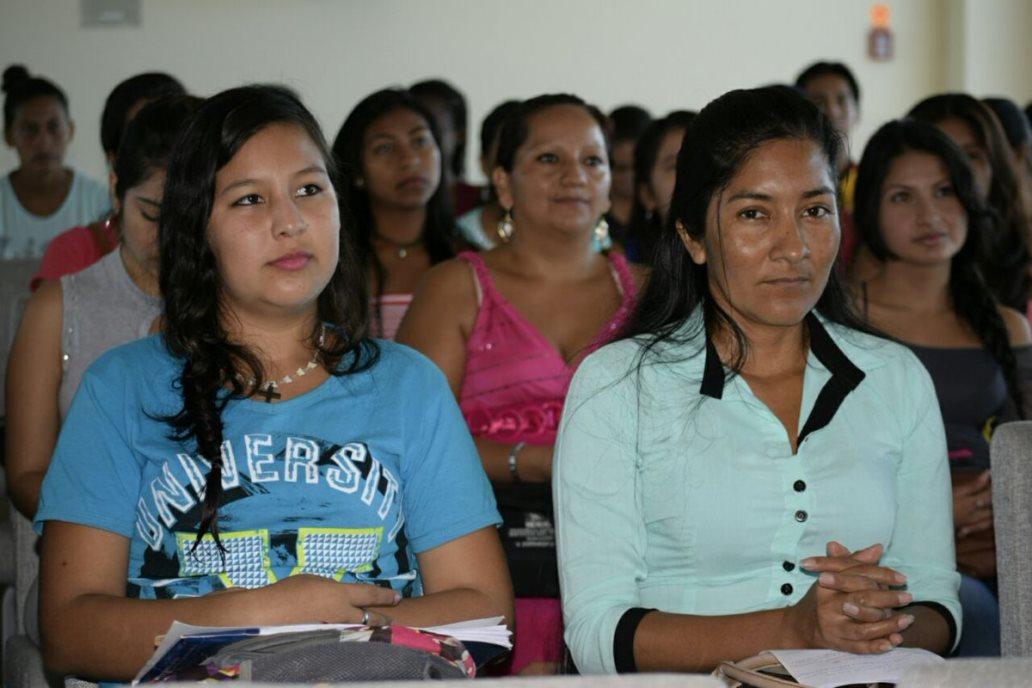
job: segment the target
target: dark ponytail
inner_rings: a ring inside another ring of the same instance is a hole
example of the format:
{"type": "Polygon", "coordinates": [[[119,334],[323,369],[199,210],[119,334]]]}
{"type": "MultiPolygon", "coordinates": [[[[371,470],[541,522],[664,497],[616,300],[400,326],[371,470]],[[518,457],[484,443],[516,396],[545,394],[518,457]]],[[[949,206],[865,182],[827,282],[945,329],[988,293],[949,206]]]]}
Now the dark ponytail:
{"type": "MultiPolygon", "coordinates": [[[[221,279],[207,237],[217,173],[253,135],[273,124],[292,124],[303,130],[320,150],[330,178],[335,181],[335,166],[317,122],[296,96],[283,87],[258,85],[227,90],[205,101],[175,146],[169,164],[159,223],[160,259],[160,285],[165,304],[162,332],[167,349],[184,363],[178,382],[184,405],[178,413],[165,418],[176,441],[195,441],[198,454],[210,464],[195,548],[209,531],[221,550],[225,551],[219,538],[218,514],[222,493],[223,411],[230,400],[242,398],[262,387],[264,374],[260,361],[249,347],[230,341],[221,319],[221,279]]],[[[344,375],[366,369],[377,361],[378,349],[367,337],[365,280],[346,231],[341,231],[337,269],[317,301],[318,320],[308,339],[324,366],[332,375],[344,375]],[[330,337],[319,337],[324,325],[330,337]]],[[[341,207],[341,223],[347,222],[346,208],[341,207]]]]}

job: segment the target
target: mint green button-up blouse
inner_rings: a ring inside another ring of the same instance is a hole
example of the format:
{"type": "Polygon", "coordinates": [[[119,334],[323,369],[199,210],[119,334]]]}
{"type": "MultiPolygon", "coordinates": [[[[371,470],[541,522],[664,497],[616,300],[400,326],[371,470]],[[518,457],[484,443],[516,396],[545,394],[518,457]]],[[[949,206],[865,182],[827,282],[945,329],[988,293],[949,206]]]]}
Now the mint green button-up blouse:
{"type": "Polygon", "coordinates": [[[950,482],[943,424],[931,379],[917,358],[905,347],[809,316],[810,348],[804,379],[798,450],[794,456],[783,425],[739,376],[727,378],[715,351],[701,334],[688,344],[665,345],[638,370],[639,343],[625,340],[604,347],[583,361],[570,387],[556,448],[554,490],[558,556],[566,639],[581,673],[615,673],[614,637],[623,614],[637,607],[694,615],[727,615],[790,606],[803,597],[816,578],[798,565],[806,557],[825,554],[827,541],[836,540],[853,550],[881,542],[885,548],[882,564],[905,573],[913,600],[941,605],[960,628],[959,577],[955,570],[950,482]]]}

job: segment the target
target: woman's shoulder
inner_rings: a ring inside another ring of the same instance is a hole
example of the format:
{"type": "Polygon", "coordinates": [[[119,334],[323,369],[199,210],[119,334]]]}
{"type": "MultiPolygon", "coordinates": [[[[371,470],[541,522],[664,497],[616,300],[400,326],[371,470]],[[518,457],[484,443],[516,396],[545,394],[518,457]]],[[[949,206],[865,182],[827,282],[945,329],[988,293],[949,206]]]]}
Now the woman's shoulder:
{"type": "Polygon", "coordinates": [[[682,386],[684,380],[700,380],[705,363],[705,345],[695,337],[687,336],[682,330],[663,340],[655,341],[642,337],[625,338],[606,344],[585,358],[578,368],[575,379],[582,387],[598,388],[646,386],[651,389],[657,386],[666,388],[670,385],[682,386]]]}
{"type": "Polygon", "coordinates": [[[377,339],[366,341],[364,355],[375,357],[371,365],[366,368],[369,375],[383,382],[385,386],[397,393],[411,394],[414,388],[426,389],[436,387],[442,383],[447,390],[447,383],[442,372],[429,358],[411,347],[388,340],[377,339]]]}
{"type": "Polygon", "coordinates": [[[90,366],[84,376],[84,382],[90,380],[91,384],[114,385],[121,387],[131,387],[138,386],[154,392],[162,387],[161,380],[172,381],[177,375],[183,364],[167,348],[161,335],[155,334],[117,346],[100,355],[90,366]]]}
{"type": "Polygon", "coordinates": [[[821,319],[826,330],[845,356],[855,365],[865,372],[885,366],[893,366],[917,364],[922,365],[910,349],[886,336],[872,332],[867,332],[839,323],[821,319]]]}
{"type": "Polygon", "coordinates": [[[454,258],[446,260],[431,267],[425,274],[417,291],[430,290],[437,292],[443,292],[453,296],[472,293],[471,270],[476,263],[480,261],[480,254],[472,251],[463,251],[454,258]]]}
{"type": "Polygon", "coordinates": [[[1008,333],[1008,338],[1009,342],[1012,347],[1032,345],[1032,332],[1027,317],[1015,309],[998,303],[997,308],[999,314],[1003,320],[1008,333]]]}
{"type": "Polygon", "coordinates": [[[864,384],[860,388],[869,394],[873,394],[889,403],[898,403],[901,397],[935,401],[934,387],[929,373],[924,365],[913,351],[905,345],[876,334],[861,331],[837,323],[825,322],[825,326],[844,356],[864,374],[864,384]]]}

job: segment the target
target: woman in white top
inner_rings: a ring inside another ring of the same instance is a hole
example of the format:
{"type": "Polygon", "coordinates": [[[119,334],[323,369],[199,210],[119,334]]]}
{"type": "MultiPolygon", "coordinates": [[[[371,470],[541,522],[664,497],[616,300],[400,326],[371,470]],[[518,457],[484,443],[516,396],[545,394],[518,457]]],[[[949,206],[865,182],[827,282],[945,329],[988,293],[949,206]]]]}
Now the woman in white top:
{"type": "Polygon", "coordinates": [[[50,239],[69,227],[87,224],[107,212],[110,204],[106,187],[63,164],[66,152],[74,132],[74,124],[69,117],[67,98],[60,88],[48,80],[30,76],[23,66],[15,65],[6,69],[3,75],[4,109],[4,138],[7,145],[17,150],[20,166],[0,179],[0,259],[39,258],[50,239]]]}

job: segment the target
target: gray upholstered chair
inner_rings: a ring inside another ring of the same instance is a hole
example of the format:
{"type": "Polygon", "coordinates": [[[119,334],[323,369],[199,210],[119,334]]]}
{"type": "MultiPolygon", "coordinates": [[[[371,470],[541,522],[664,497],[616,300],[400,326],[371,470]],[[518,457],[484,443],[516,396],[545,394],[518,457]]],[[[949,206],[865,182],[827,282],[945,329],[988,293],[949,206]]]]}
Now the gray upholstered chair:
{"type": "Polygon", "coordinates": [[[1032,421],[1005,423],[996,429],[991,444],[991,463],[993,478],[993,498],[1001,619],[1001,649],[1004,657],[1032,657],[1032,421]]]}

